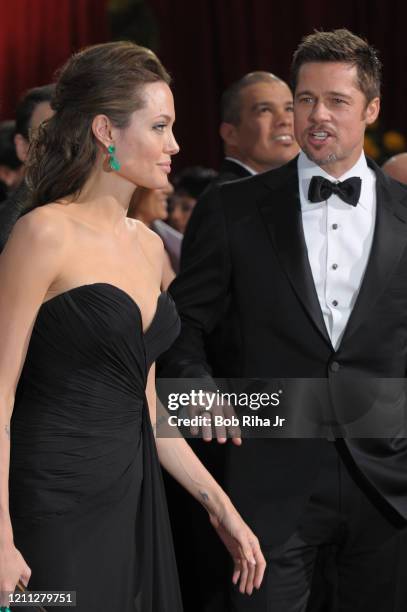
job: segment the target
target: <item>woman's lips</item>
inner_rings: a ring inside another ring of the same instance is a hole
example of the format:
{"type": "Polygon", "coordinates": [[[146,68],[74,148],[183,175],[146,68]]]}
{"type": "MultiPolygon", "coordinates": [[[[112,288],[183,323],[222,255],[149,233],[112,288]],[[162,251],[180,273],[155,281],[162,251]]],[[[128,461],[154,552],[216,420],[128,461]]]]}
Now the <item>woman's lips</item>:
{"type": "Polygon", "coordinates": [[[169,163],[167,164],[158,164],[168,175],[171,171],[171,164],[169,163]]]}

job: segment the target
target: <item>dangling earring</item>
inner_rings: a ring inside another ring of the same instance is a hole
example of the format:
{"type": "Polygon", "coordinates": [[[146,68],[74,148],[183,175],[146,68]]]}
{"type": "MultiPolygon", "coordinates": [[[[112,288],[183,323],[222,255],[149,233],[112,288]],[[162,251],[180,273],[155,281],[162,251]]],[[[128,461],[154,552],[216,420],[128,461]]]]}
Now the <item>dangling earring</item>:
{"type": "Polygon", "coordinates": [[[108,149],[109,157],[109,164],[111,169],[115,171],[119,171],[121,167],[120,163],[115,155],[116,149],[114,145],[109,145],[107,151],[108,149]]]}

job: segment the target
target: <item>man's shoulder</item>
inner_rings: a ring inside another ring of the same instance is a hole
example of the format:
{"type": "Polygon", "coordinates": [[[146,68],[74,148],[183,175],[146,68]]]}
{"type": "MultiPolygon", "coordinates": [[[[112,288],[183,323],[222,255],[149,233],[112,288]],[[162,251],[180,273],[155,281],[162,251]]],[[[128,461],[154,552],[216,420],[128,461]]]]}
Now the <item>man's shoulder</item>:
{"type": "Polygon", "coordinates": [[[283,188],[288,184],[292,186],[292,180],[298,177],[297,166],[297,158],[295,158],[288,163],[276,169],[271,170],[252,176],[229,182],[223,183],[217,186],[219,193],[219,198],[224,202],[240,200],[242,201],[249,197],[254,198],[258,198],[269,191],[283,188]]]}
{"type": "Polygon", "coordinates": [[[201,226],[214,226],[226,217],[231,221],[256,211],[256,203],[266,197],[275,189],[288,187],[297,189],[296,177],[298,176],[296,158],[280,168],[263,173],[219,184],[214,181],[200,197],[195,207],[189,223],[184,241],[188,242],[191,237],[200,232],[201,226]]]}

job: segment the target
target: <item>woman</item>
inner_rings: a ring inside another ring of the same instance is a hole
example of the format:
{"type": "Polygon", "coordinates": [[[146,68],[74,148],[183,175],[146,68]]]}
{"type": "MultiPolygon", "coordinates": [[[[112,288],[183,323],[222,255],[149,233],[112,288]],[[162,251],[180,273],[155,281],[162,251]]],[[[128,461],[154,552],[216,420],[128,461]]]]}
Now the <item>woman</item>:
{"type": "MultiPolygon", "coordinates": [[[[133,219],[137,219],[155,231],[154,223],[158,221],[163,221],[167,219],[168,215],[168,199],[174,190],[172,184],[168,182],[164,188],[156,189],[150,189],[139,187],[135,190],[130,202],[127,216],[133,219]]],[[[163,260],[162,281],[161,288],[166,291],[176,275],[169,256],[164,245],[163,260]]]]}
{"type": "Polygon", "coordinates": [[[53,102],[54,116],[40,129],[33,144],[28,179],[32,192],[32,210],[17,222],[0,259],[0,591],[13,590],[19,579],[36,591],[76,590],[78,612],[114,611],[179,612],[181,604],[157,452],[162,465],[206,507],[211,521],[236,562],[233,579],[244,593],[260,586],[265,565],[257,540],[222,491],[182,439],[153,439],[151,421],[155,422],[154,360],[176,338],[180,324],[170,295],[160,292],[163,252],[161,240],[141,223],[127,218],[126,213],[135,184],[154,189],[166,187],[172,155],[179,151],[172,132],[174,113],[168,75],[152,52],[131,43],[112,43],[92,47],[72,57],[61,72],[53,102]]]}

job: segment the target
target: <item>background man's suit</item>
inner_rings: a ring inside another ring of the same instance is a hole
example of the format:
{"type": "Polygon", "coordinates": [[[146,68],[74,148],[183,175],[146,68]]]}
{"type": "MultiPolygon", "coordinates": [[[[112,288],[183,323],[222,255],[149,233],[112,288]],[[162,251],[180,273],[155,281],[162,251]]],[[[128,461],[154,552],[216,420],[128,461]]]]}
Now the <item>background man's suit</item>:
{"type": "MultiPolygon", "coordinates": [[[[221,186],[208,196],[199,232],[195,237],[192,257],[171,289],[183,322],[182,334],[161,363],[167,376],[206,376],[210,372],[205,355],[205,338],[214,331],[227,305],[234,311],[239,323],[238,351],[234,358],[235,370],[241,377],[290,378],[299,377],[337,379],[349,376],[403,378],[406,370],[407,304],[407,189],[385,177],[378,167],[369,162],[376,174],[377,200],[376,226],[369,262],[355,306],[339,347],[334,351],[326,330],[314,285],[303,234],[298,189],[297,159],[282,168],[245,180],[221,186]]],[[[330,444],[321,439],[304,440],[245,440],[241,448],[230,448],[228,486],[232,499],[266,547],[275,547],[288,538],[304,508],[330,444]]],[[[407,445],[404,440],[367,440],[347,440],[336,447],[377,505],[395,521],[407,519],[407,445]]]]}

